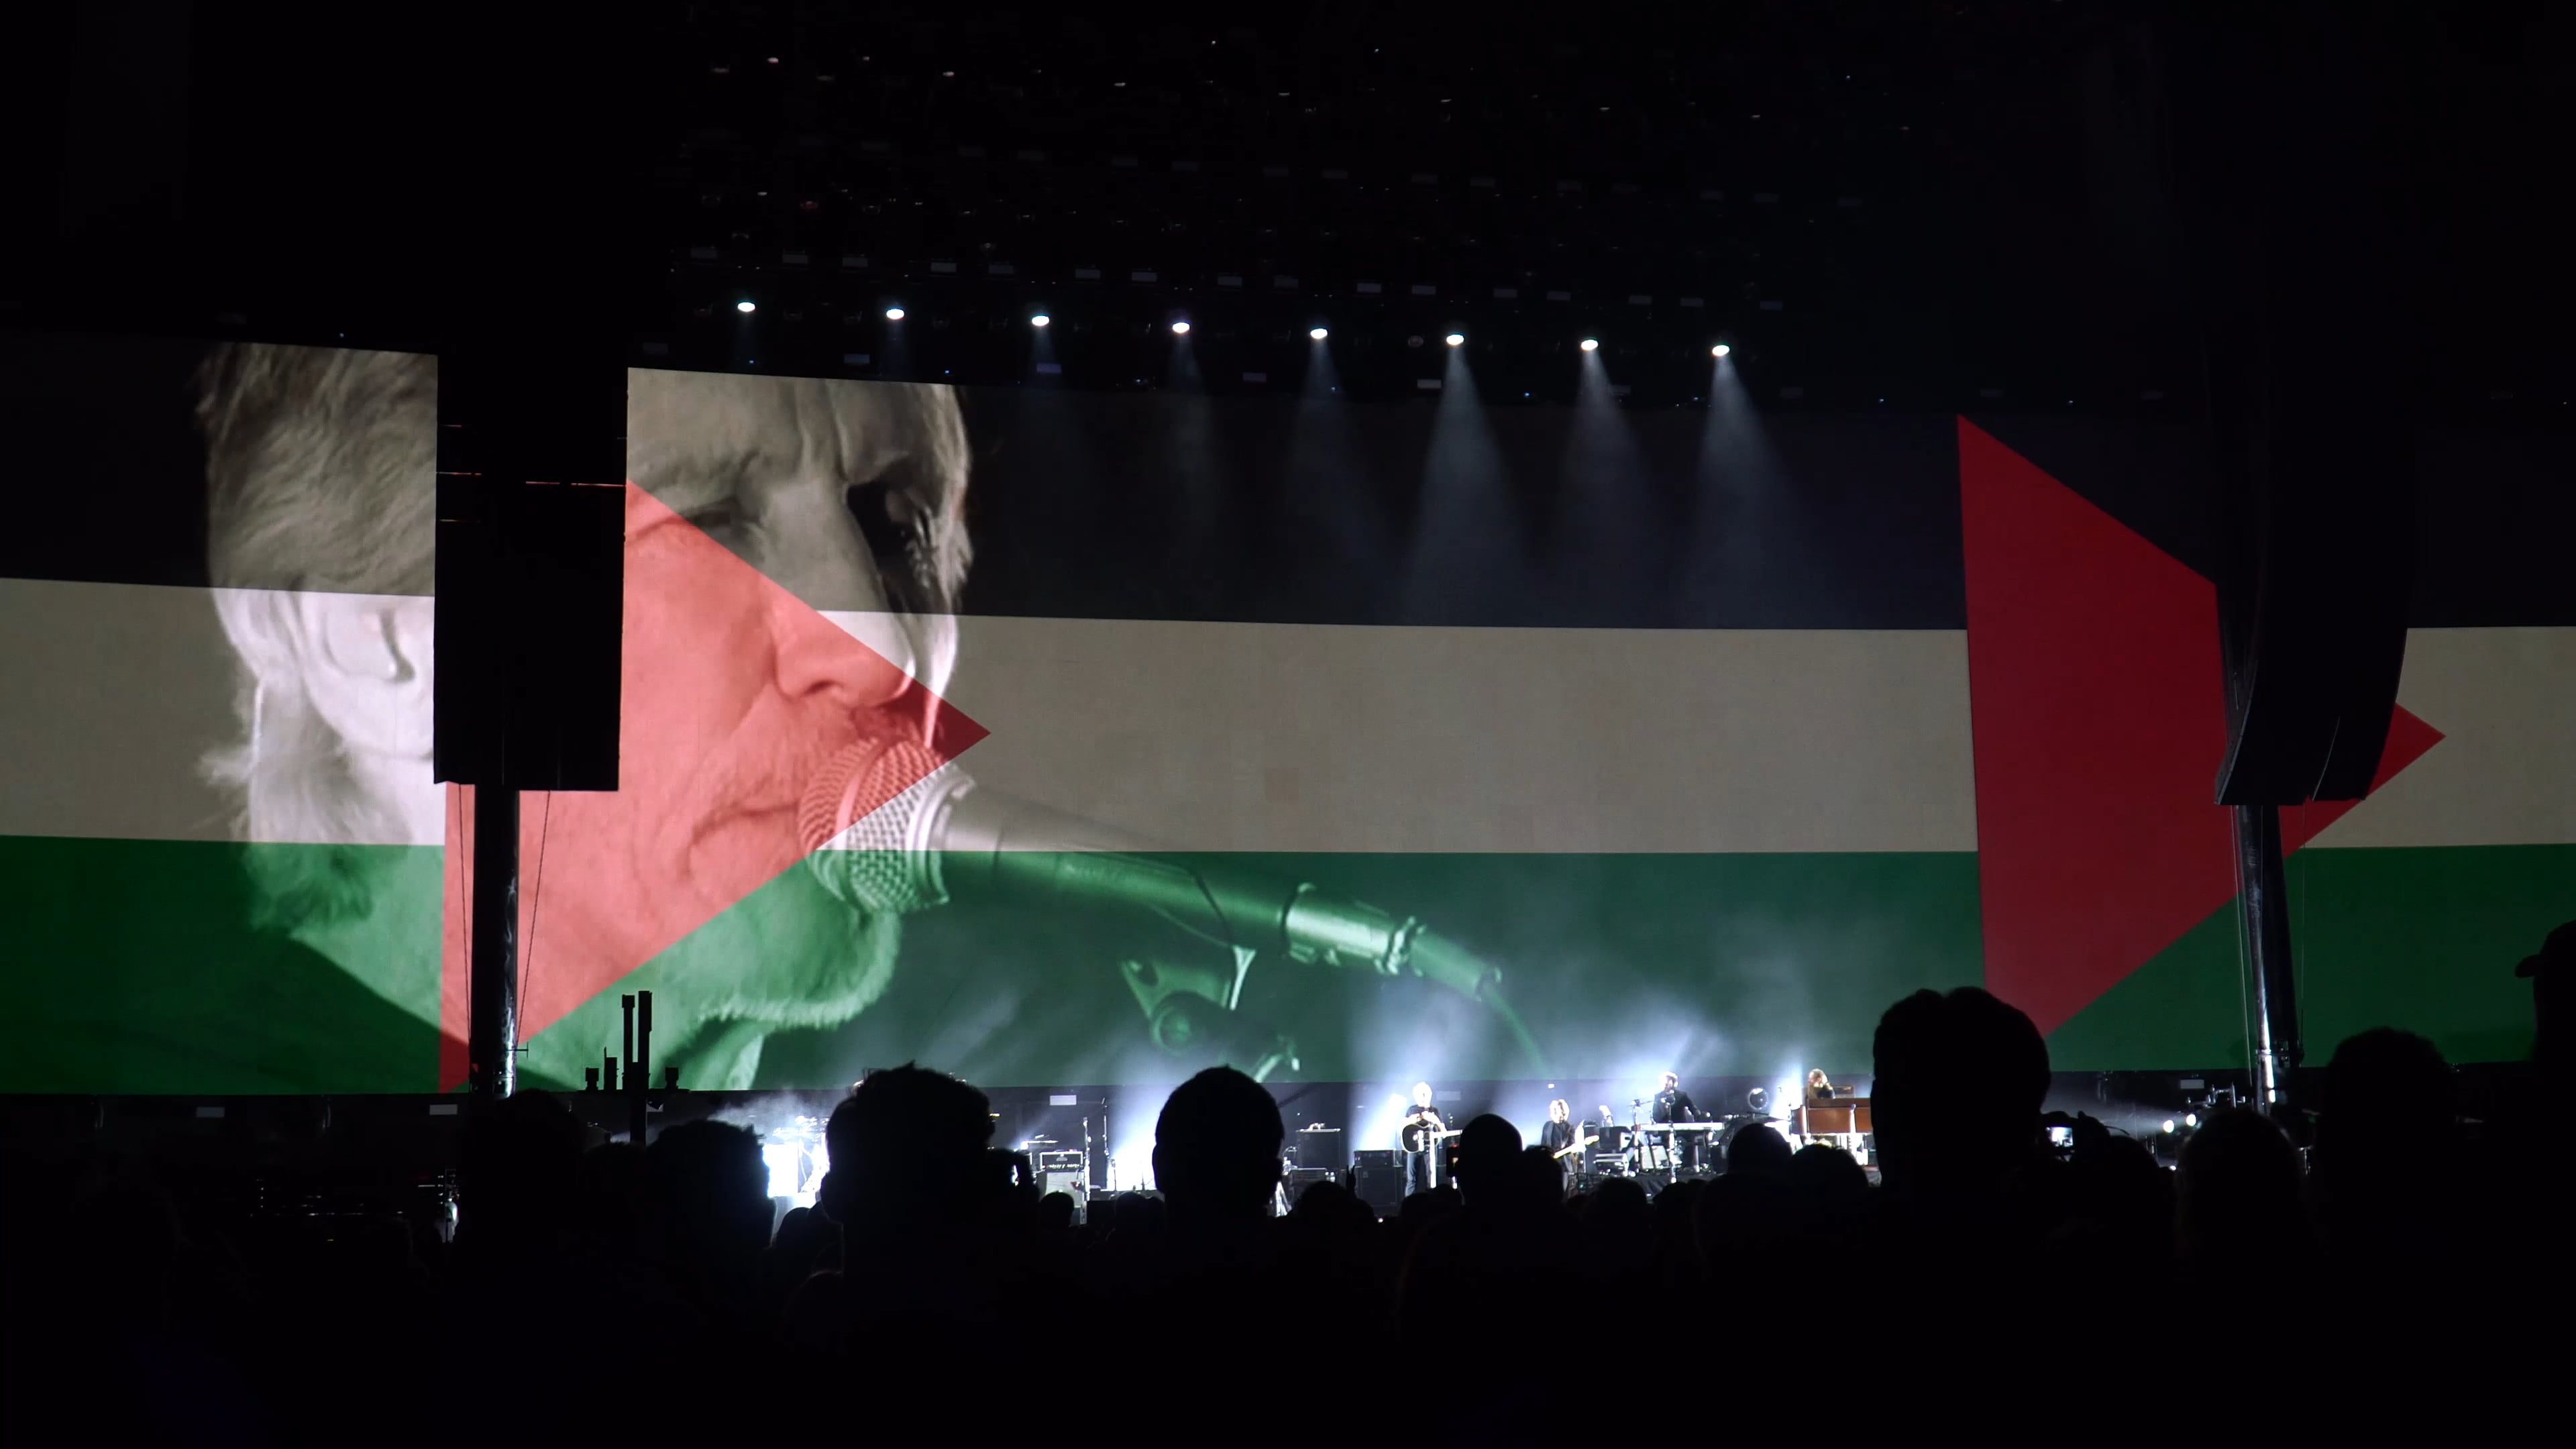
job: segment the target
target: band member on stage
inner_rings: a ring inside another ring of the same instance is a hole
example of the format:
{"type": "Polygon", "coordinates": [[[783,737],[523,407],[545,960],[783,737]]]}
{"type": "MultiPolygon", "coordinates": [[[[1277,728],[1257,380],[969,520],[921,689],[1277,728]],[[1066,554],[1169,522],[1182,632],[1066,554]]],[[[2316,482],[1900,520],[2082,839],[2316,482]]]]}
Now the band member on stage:
{"type": "Polygon", "coordinates": [[[1400,1145],[1405,1149],[1407,1194],[1429,1190],[1439,1185],[1436,1164],[1445,1139],[1433,1135],[1445,1130],[1445,1124],[1433,1103],[1434,1091],[1427,1082],[1417,1082],[1412,1089],[1413,1105],[1400,1132],[1400,1145]]]}
{"type": "Polygon", "coordinates": [[[1807,1077],[1807,1098],[1810,1103],[1827,1102],[1833,1100],[1836,1094],[1835,1089],[1821,1069],[1811,1069],[1807,1077]]]}
{"type": "MultiPolygon", "coordinates": [[[[1682,1090],[1676,1072],[1667,1071],[1662,1075],[1660,1091],[1653,1100],[1651,1120],[1658,1124],[1688,1123],[1700,1120],[1695,1105],[1687,1092],[1682,1090]]],[[[1671,1139],[1669,1159],[1676,1178],[1697,1170],[1699,1158],[1699,1132],[1673,1132],[1664,1135],[1671,1139]]]]}
{"type": "Polygon", "coordinates": [[[1571,1121],[1569,1104],[1559,1098],[1549,1104],[1549,1119],[1539,1135],[1539,1145],[1555,1156],[1564,1189],[1571,1192],[1584,1155],[1579,1151],[1567,1151],[1579,1142],[1579,1126],[1571,1121]]]}

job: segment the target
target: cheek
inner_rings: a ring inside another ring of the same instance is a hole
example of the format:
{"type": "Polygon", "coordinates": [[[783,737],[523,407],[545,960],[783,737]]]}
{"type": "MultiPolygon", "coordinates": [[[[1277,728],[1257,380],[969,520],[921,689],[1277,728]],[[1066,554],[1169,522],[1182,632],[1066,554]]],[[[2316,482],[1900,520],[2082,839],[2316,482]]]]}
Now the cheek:
{"type": "Polygon", "coordinates": [[[755,702],[774,674],[771,642],[756,584],[748,580],[710,583],[701,576],[690,578],[685,589],[646,559],[631,559],[622,634],[621,763],[652,768],[687,763],[719,745],[755,702]]]}

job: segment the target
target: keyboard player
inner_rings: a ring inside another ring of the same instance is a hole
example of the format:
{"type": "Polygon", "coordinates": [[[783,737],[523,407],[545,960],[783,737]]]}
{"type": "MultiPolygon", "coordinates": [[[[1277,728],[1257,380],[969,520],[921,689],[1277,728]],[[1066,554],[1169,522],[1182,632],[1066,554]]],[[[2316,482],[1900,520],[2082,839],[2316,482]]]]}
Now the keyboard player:
{"type": "MultiPolygon", "coordinates": [[[[1680,1084],[1677,1073],[1669,1070],[1662,1074],[1660,1089],[1652,1102],[1651,1121],[1660,1125],[1695,1122],[1700,1120],[1695,1104],[1680,1084]]],[[[1659,1135],[1669,1138],[1668,1159],[1676,1181],[1697,1172],[1700,1158],[1702,1132],[1668,1132],[1659,1135]]]]}

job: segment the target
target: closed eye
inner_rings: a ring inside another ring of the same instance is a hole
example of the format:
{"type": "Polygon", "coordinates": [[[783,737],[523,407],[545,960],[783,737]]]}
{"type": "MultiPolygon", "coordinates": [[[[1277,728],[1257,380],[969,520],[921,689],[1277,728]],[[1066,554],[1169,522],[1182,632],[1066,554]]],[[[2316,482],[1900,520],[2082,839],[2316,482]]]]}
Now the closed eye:
{"type": "Polygon", "coordinates": [[[680,515],[694,526],[711,536],[724,538],[738,532],[743,522],[743,511],[737,499],[729,494],[722,498],[695,507],[680,515]]]}

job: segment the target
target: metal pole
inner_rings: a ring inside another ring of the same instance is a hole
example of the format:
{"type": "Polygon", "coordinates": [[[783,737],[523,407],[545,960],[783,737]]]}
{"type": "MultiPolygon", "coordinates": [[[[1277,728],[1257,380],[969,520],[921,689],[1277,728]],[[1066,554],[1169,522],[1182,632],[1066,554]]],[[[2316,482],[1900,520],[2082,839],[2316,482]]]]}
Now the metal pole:
{"type": "Polygon", "coordinates": [[[638,1149],[646,1146],[649,1120],[650,1042],[652,1027],[652,993],[647,991],[636,993],[634,1057],[628,1069],[629,1139],[638,1149]]]}
{"type": "Polygon", "coordinates": [[[473,791],[474,829],[470,937],[469,1067],[474,1095],[491,1100],[507,1098],[515,1090],[518,944],[516,938],[519,849],[519,795],[515,789],[479,784],[473,791]]]}
{"type": "Polygon", "coordinates": [[[2295,1109],[2295,1076],[2302,1054],[2293,970],[2289,913],[2278,808],[2269,804],[2236,806],[2232,809],[2239,884],[2239,915],[2242,949],[2253,979],[2256,1091],[2266,1113],[2279,1115],[2295,1109]]]}

